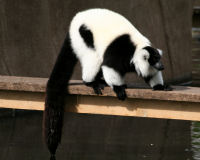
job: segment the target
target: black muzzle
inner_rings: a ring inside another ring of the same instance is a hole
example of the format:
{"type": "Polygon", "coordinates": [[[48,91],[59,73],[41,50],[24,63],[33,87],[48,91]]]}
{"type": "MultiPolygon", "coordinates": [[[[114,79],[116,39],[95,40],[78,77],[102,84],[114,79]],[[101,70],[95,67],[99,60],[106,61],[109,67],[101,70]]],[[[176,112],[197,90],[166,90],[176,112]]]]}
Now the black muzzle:
{"type": "Polygon", "coordinates": [[[164,65],[160,62],[158,62],[154,65],[153,66],[154,68],[160,71],[163,70],[164,70],[164,65]]]}

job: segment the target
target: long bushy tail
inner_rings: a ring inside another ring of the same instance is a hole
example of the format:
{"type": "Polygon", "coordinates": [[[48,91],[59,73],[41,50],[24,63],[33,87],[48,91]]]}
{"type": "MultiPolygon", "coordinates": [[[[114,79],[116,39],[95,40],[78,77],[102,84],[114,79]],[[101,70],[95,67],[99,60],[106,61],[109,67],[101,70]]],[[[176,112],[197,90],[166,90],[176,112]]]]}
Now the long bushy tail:
{"type": "Polygon", "coordinates": [[[45,141],[49,150],[51,154],[51,160],[55,160],[55,155],[57,147],[61,140],[61,136],[62,132],[64,110],[65,100],[65,96],[68,91],[67,86],[68,88],[68,83],[70,79],[77,61],[77,59],[71,47],[69,33],[66,38],[62,48],[59,54],[56,62],[54,67],[47,84],[46,91],[45,108],[43,120],[43,129],[45,141]]]}

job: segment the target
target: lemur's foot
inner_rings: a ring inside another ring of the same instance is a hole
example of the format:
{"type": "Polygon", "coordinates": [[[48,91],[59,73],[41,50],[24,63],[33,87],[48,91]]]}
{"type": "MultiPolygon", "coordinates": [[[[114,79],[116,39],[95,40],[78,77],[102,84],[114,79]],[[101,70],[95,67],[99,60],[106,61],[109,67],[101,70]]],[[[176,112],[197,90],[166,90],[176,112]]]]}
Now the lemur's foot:
{"type": "Polygon", "coordinates": [[[113,86],[113,89],[117,96],[119,100],[120,100],[124,101],[127,97],[125,89],[127,88],[127,85],[122,85],[120,86],[113,86]]]}
{"type": "Polygon", "coordinates": [[[100,79],[101,80],[90,82],[84,82],[86,86],[92,87],[95,93],[95,94],[100,95],[102,95],[102,90],[103,90],[105,86],[107,86],[106,82],[104,80],[100,79]]]}
{"type": "Polygon", "coordinates": [[[164,90],[167,91],[172,91],[173,89],[170,85],[166,84],[164,86],[164,90]]]}
{"type": "Polygon", "coordinates": [[[166,84],[163,85],[159,84],[155,86],[154,85],[153,90],[159,90],[168,91],[172,91],[173,89],[170,85],[166,84]]]}
{"type": "Polygon", "coordinates": [[[108,86],[106,82],[104,81],[106,80],[100,79],[97,81],[96,82],[96,83],[93,87],[93,89],[95,93],[95,94],[100,95],[102,95],[102,91],[104,88],[104,87],[108,86]]]}

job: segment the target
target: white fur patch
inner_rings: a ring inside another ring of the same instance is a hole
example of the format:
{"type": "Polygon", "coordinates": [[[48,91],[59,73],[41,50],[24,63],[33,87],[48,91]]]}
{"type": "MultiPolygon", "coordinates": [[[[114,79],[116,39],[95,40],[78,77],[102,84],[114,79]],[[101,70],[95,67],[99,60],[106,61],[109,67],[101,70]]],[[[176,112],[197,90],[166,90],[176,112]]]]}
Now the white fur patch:
{"type": "Polygon", "coordinates": [[[156,70],[152,67],[150,65],[148,61],[149,57],[150,56],[148,51],[144,49],[137,49],[135,52],[135,53],[131,62],[132,63],[135,65],[136,73],[137,71],[138,76],[147,77],[147,76],[155,74],[156,70]]]}
{"type": "Polygon", "coordinates": [[[163,80],[162,73],[161,71],[158,71],[152,78],[149,82],[150,86],[153,88],[154,86],[159,84],[163,85],[164,84],[163,80]]]}
{"type": "Polygon", "coordinates": [[[124,84],[124,80],[122,76],[116,71],[114,69],[107,66],[102,66],[103,75],[106,82],[110,87],[113,87],[114,85],[116,86],[120,86],[124,84]]]}
{"type": "Polygon", "coordinates": [[[161,57],[163,55],[163,51],[161,49],[157,49],[161,57]]]}
{"type": "Polygon", "coordinates": [[[82,77],[83,81],[88,82],[92,82],[99,71],[102,63],[102,59],[99,58],[97,54],[91,53],[90,53],[83,55],[80,59],[80,60],[82,68],[82,77]]]}
{"type": "Polygon", "coordinates": [[[80,61],[82,69],[82,79],[86,82],[92,82],[94,79],[96,75],[100,69],[101,63],[102,65],[103,58],[100,58],[100,57],[95,50],[92,49],[87,47],[83,40],[80,36],[78,32],[75,32],[71,38],[72,46],[73,50],[77,57],[80,61]]]}

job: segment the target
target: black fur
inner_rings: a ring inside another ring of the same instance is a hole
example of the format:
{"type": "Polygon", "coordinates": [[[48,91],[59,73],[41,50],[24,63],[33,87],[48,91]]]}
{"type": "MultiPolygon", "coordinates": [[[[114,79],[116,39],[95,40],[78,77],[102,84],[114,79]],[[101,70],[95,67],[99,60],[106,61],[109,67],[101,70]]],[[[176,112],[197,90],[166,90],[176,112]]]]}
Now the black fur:
{"type": "Polygon", "coordinates": [[[102,95],[102,91],[100,90],[103,90],[105,86],[107,86],[106,82],[102,79],[98,79],[98,80],[91,82],[84,82],[86,86],[92,87],[96,95],[97,94],[98,95],[102,95]]]}
{"type": "Polygon", "coordinates": [[[88,29],[85,25],[81,25],[80,29],[79,27],[79,32],[81,36],[85,42],[88,47],[94,49],[95,49],[94,44],[93,34],[92,34],[91,30],[88,29]]]}
{"type": "Polygon", "coordinates": [[[154,85],[153,90],[159,90],[168,91],[172,91],[174,89],[172,87],[166,84],[163,85],[159,84],[155,86],[154,85]]]}
{"type": "Polygon", "coordinates": [[[152,78],[154,76],[147,76],[149,77],[145,77],[144,79],[147,84],[149,84],[149,82],[152,78]]]}
{"type": "Polygon", "coordinates": [[[135,71],[135,70],[134,66],[130,64],[130,61],[133,56],[135,51],[135,47],[133,43],[131,42],[130,37],[128,34],[125,34],[120,36],[111,43],[107,48],[104,55],[103,65],[113,68],[117,71],[123,76],[128,72],[135,71]]]}
{"type": "Polygon", "coordinates": [[[153,87],[153,90],[164,90],[164,86],[160,84],[156,85],[153,87]]]}
{"type": "MultiPolygon", "coordinates": [[[[114,69],[122,76],[123,76],[128,72],[134,72],[135,70],[135,69],[134,65],[130,63],[131,60],[134,54],[136,48],[130,39],[130,37],[128,34],[124,34],[115,39],[107,48],[104,55],[103,65],[107,66],[114,69]]],[[[123,86],[113,86],[113,89],[117,96],[119,100],[125,100],[126,96],[127,98],[125,90],[126,89],[126,85],[121,85],[123,86]]]]}
{"type": "Polygon", "coordinates": [[[69,34],[68,33],[65,40],[62,48],[59,54],[56,62],[54,67],[47,84],[46,92],[45,107],[43,124],[44,126],[44,135],[45,141],[49,150],[51,154],[51,160],[55,159],[55,154],[57,147],[61,140],[62,127],[63,123],[63,115],[64,109],[63,109],[65,102],[65,96],[68,92],[67,90],[68,82],[71,77],[74,67],[77,62],[77,59],[71,47],[70,42],[69,34]]]}
{"type": "Polygon", "coordinates": [[[127,88],[127,85],[115,86],[114,84],[113,89],[117,96],[119,100],[120,100],[124,101],[126,98],[127,97],[125,89],[127,88]]]}
{"type": "Polygon", "coordinates": [[[161,56],[158,51],[158,50],[150,46],[145,47],[143,48],[146,49],[149,53],[150,55],[149,60],[148,60],[150,65],[152,66],[156,64],[156,63],[160,61],[161,57],[161,56]]]}
{"type": "Polygon", "coordinates": [[[107,83],[101,78],[103,77],[102,70],[100,70],[96,76],[94,80],[95,81],[89,82],[84,82],[85,85],[93,88],[93,89],[95,93],[95,94],[100,95],[102,95],[101,89],[102,91],[106,85],[107,87],[107,83]]]}

